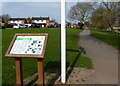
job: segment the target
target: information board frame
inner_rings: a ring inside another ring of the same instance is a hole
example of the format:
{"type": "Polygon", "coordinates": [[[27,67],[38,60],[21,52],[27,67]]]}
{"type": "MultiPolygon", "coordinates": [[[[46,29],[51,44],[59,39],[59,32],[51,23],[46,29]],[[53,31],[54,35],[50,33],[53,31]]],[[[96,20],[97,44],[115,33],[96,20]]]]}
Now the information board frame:
{"type": "Polygon", "coordinates": [[[16,57],[23,58],[44,58],[45,54],[46,47],[48,38],[48,33],[28,33],[30,34],[26,33],[16,33],[14,37],[13,36],[13,40],[12,40],[8,49],[5,55],[5,57],[13,57],[18,58],[16,57]],[[42,52],[42,54],[10,54],[10,52],[12,48],[17,37],[18,36],[45,36],[44,44],[42,52]]]}

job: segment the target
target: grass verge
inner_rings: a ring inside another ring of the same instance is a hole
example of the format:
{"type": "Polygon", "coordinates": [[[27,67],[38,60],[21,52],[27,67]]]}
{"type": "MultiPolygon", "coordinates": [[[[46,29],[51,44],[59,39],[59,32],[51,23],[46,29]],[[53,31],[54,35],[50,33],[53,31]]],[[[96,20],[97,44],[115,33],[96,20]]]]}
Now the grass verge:
{"type": "Polygon", "coordinates": [[[2,85],[2,30],[0,28],[0,86],[2,85]]]}
{"type": "Polygon", "coordinates": [[[78,37],[79,33],[83,30],[79,29],[67,29],[67,61],[69,66],[82,67],[89,69],[92,69],[93,68],[92,61],[90,58],[84,56],[80,56],[78,49],[79,50],[78,44],[79,36],[78,37]]]}
{"type": "Polygon", "coordinates": [[[120,35],[112,32],[102,31],[104,30],[99,30],[91,29],[91,35],[103,41],[109,45],[114,46],[112,47],[116,47],[115,48],[120,50],[120,46],[117,44],[120,43],[120,39],[119,41],[120,35]]]}

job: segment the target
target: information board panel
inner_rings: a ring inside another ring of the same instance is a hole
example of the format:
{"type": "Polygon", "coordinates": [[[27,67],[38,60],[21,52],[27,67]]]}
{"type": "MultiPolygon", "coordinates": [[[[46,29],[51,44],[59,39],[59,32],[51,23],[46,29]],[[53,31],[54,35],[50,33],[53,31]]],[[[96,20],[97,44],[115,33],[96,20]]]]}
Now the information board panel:
{"type": "Polygon", "coordinates": [[[9,47],[8,51],[7,51],[5,56],[8,57],[31,57],[36,58],[34,57],[39,58],[43,58],[44,56],[46,46],[47,42],[48,34],[46,33],[43,33],[39,34],[16,34],[13,39],[9,47]]]}

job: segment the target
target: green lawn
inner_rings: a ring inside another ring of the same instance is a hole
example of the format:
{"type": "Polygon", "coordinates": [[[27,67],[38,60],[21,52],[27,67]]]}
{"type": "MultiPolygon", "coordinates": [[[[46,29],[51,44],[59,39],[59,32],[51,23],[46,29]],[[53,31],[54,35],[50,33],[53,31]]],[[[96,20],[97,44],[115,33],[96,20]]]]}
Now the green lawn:
{"type": "Polygon", "coordinates": [[[91,35],[101,40],[114,47],[120,50],[120,46],[118,46],[118,43],[120,43],[120,39],[119,41],[120,35],[115,33],[109,32],[103,30],[99,30],[91,29],[91,35]]]}
{"type": "Polygon", "coordinates": [[[0,86],[2,83],[2,30],[0,28],[0,86]]]}
{"type": "MultiPolygon", "coordinates": [[[[2,57],[3,55],[2,62],[2,76],[3,84],[15,84],[16,77],[15,72],[15,67],[14,58],[10,58],[4,57],[5,53],[6,52],[11,41],[15,33],[48,33],[49,35],[48,43],[47,47],[46,54],[44,61],[45,73],[46,71],[46,69],[50,69],[54,70],[55,68],[59,68],[60,70],[60,41],[60,28],[44,28],[40,29],[37,28],[33,29],[17,29],[11,30],[13,29],[7,29],[2,31],[2,57]]],[[[92,63],[91,59],[82,56],[78,56],[78,33],[82,30],[76,29],[67,29],[67,60],[67,64],[68,66],[72,66],[88,68],[88,69],[92,68],[92,63]]],[[[35,73],[37,73],[37,60],[32,58],[24,58],[22,59],[23,69],[23,78],[25,78],[34,74],[35,73]]]]}
{"type": "Polygon", "coordinates": [[[93,68],[92,67],[92,64],[91,59],[88,58],[84,56],[80,56],[79,58],[79,50],[78,52],[79,48],[78,45],[78,41],[79,35],[78,37],[79,33],[83,30],[77,29],[69,29],[68,27],[67,32],[67,44],[66,42],[67,46],[67,61],[70,66],[75,65],[77,67],[83,67],[89,69],[93,68]],[[76,62],[76,64],[73,63],[76,62]]]}

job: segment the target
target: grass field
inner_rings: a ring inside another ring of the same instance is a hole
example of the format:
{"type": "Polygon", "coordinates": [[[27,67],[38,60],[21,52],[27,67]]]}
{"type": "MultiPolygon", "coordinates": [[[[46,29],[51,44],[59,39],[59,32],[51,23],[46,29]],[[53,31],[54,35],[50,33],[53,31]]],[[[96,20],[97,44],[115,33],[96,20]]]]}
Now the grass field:
{"type": "Polygon", "coordinates": [[[120,35],[119,35],[115,33],[105,31],[101,30],[99,30],[91,29],[91,35],[101,40],[114,47],[120,50],[120,46],[117,44],[120,43],[120,39],[119,41],[120,36],[120,35]]]}
{"type": "MultiPolygon", "coordinates": [[[[49,35],[48,43],[47,47],[46,54],[44,61],[45,73],[46,71],[46,69],[52,69],[53,71],[57,68],[60,69],[60,41],[61,43],[60,36],[60,28],[44,28],[40,29],[34,28],[36,29],[7,29],[2,31],[2,57],[3,55],[2,62],[2,76],[3,84],[15,84],[16,80],[15,82],[16,77],[15,72],[15,65],[14,61],[16,61],[12,58],[10,58],[4,57],[4,56],[13,37],[15,33],[48,33],[49,35]]],[[[76,29],[67,29],[67,66],[72,66],[88,68],[88,69],[92,68],[92,63],[91,59],[87,58],[88,57],[79,56],[78,47],[78,33],[82,30],[76,29]]],[[[29,77],[30,76],[37,72],[37,61],[36,59],[28,58],[24,58],[23,60],[22,58],[23,70],[23,78],[29,77]]]]}
{"type": "Polygon", "coordinates": [[[0,86],[2,83],[2,30],[0,30],[0,86]]]}

